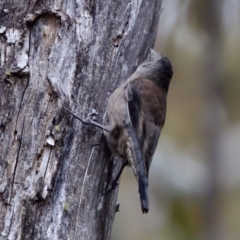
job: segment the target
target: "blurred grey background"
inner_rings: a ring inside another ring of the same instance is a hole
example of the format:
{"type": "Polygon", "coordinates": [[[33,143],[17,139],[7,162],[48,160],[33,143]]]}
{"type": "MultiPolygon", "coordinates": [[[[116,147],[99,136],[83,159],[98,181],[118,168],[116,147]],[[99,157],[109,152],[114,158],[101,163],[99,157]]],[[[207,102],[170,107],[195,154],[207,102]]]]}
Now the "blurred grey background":
{"type": "Polygon", "coordinates": [[[174,76],[169,89],[167,118],[150,171],[150,212],[145,216],[141,212],[137,183],[130,168],[126,168],[122,174],[118,200],[120,204],[120,212],[116,213],[111,240],[206,240],[240,240],[240,113],[239,109],[240,91],[240,0],[215,1],[182,0],[164,0],[162,6],[162,11],[155,49],[168,57],[172,62],[174,69],[174,76]]]}

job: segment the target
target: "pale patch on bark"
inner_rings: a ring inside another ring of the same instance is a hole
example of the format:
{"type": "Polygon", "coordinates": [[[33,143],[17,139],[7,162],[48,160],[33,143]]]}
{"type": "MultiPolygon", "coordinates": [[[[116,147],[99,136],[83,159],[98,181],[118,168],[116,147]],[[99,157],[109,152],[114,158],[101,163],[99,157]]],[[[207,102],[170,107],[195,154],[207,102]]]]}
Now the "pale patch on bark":
{"type": "Polygon", "coordinates": [[[11,43],[14,44],[20,40],[21,34],[19,30],[18,29],[10,28],[11,29],[7,29],[6,34],[7,39],[7,43],[11,43]]]}

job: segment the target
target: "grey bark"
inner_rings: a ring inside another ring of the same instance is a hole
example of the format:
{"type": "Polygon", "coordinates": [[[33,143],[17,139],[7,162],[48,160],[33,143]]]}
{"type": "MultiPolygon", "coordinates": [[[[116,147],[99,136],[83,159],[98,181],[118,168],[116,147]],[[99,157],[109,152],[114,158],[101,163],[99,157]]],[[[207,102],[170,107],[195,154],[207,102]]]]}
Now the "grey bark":
{"type": "Polygon", "coordinates": [[[107,98],[119,84],[127,78],[146,57],[148,51],[154,44],[158,23],[161,1],[157,0],[147,1],[143,0],[67,1],[58,0],[48,1],[1,0],[0,5],[0,195],[0,225],[1,239],[109,239],[114,218],[117,199],[117,191],[102,197],[101,194],[107,183],[109,170],[109,156],[106,150],[102,132],[94,127],[87,126],[74,119],[62,109],[63,104],[80,116],[86,116],[88,109],[93,106],[100,114],[99,122],[105,109],[107,98]]]}

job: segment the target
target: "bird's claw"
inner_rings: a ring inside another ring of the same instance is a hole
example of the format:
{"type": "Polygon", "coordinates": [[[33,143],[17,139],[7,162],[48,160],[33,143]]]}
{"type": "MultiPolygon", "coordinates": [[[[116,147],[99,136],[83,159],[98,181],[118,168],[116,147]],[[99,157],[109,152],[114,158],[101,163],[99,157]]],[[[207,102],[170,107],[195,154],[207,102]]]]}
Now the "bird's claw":
{"type": "Polygon", "coordinates": [[[99,115],[97,111],[95,109],[91,108],[90,107],[89,112],[87,116],[87,119],[91,119],[91,120],[95,121],[98,115],[99,115]]]}
{"type": "Polygon", "coordinates": [[[108,184],[105,190],[102,194],[102,196],[109,193],[110,192],[112,192],[116,189],[119,184],[119,182],[117,182],[113,184],[108,184]]]}
{"type": "Polygon", "coordinates": [[[115,208],[115,212],[119,212],[120,208],[120,204],[121,203],[117,202],[115,208]]]}

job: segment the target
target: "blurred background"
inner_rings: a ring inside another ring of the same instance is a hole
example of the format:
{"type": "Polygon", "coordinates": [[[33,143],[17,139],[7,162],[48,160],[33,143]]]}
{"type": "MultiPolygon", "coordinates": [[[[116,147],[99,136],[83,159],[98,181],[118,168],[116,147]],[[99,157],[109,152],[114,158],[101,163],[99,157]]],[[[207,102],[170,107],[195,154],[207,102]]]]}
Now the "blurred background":
{"type": "Polygon", "coordinates": [[[162,11],[155,49],[170,58],[174,68],[174,76],[169,89],[167,118],[150,171],[150,212],[145,216],[141,212],[137,183],[130,168],[126,168],[122,174],[118,200],[120,204],[120,212],[116,213],[111,240],[240,240],[240,113],[239,109],[240,93],[240,0],[201,0],[164,0],[162,6],[162,11]]]}

